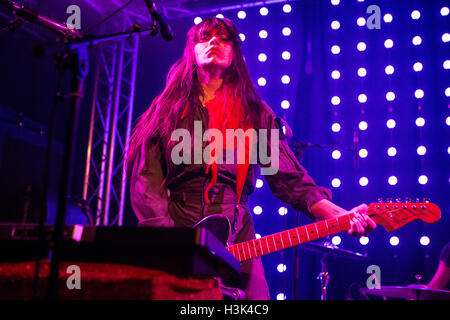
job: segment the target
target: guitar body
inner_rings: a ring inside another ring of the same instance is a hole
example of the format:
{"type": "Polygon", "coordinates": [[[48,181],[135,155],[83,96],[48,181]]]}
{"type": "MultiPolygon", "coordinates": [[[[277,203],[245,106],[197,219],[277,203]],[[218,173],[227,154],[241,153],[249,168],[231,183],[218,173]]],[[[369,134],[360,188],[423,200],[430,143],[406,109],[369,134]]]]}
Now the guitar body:
{"type": "Polygon", "coordinates": [[[216,236],[216,237],[224,246],[228,246],[228,239],[230,235],[231,229],[231,225],[228,219],[225,215],[221,214],[215,214],[208,216],[203,219],[196,224],[193,228],[204,228],[206,229],[216,236]]]}

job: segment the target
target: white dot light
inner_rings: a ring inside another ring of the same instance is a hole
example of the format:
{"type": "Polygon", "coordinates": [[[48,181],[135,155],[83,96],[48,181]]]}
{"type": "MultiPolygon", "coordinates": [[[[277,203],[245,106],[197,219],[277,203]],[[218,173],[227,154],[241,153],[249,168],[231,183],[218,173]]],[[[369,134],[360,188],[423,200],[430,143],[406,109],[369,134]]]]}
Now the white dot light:
{"type": "Polygon", "coordinates": [[[365,94],[362,94],[358,95],[358,101],[361,103],[366,103],[367,101],[367,95],[365,94]]]}
{"type": "Polygon", "coordinates": [[[289,13],[293,10],[292,9],[291,5],[287,4],[286,3],[283,7],[283,12],[288,13],[289,13]]]}
{"type": "Polygon", "coordinates": [[[196,17],[194,20],[194,24],[196,24],[196,25],[202,22],[202,18],[200,17],[196,17]]]}
{"type": "Polygon", "coordinates": [[[391,129],[394,128],[395,128],[396,124],[395,120],[391,119],[390,119],[386,122],[386,126],[391,129]]]}
{"type": "Polygon", "coordinates": [[[365,77],[367,74],[367,70],[365,68],[361,67],[362,68],[359,68],[357,72],[360,77],[365,77]]]}
{"type": "Polygon", "coordinates": [[[387,151],[388,155],[392,157],[396,155],[397,153],[397,151],[395,147],[389,147],[387,151]]]}
{"type": "Polygon", "coordinates": [[[441,16],[447,16],[449,13],[449,8],[447,7],[442,7],[440,11],[441,16]]]}
{"type": "Polygon", "coordinates": [[[285,76],[282,76],[281,80],[283,84],[287,84],[290,83],[290,77],[287,75],[283,75],[285,76]]]}
{"type": "Polygon", "coordinates": [[[286,298],[285,294],[283,293],[278,293],[276,297],[277,300],[285,300],[286,298]]]}
{"type": "Polygon", "coordinates": [[[333,132],[339,132],[341,129],[341,125],[338,123],[333,123],[332,126],[332,128],[331,128],[333,132]]]}
{"type": "Polygon", "coordinates": [[[450,87],[449,87],[445,89],[445,92],[444,92],[447,97],[449,97],[450,95],[450,87]]]}
{"type": "Polygon", "coordinates": [[[359,26],[363,26],[367,23],[366,22],[365,18],[361,17],[360,16],[357,20],[357,25],[359,26]]]}
{"type": "Polygon", "coordinates": [[[416,62],[415,64],[414,62],[413,69],[414,71],[419,72],[423,70],[423,66],[421,62],[416,62]]]}
{"type": "Polygon", "coordinates": [[[286,271],[286,265],[284,264],[279,264],[277,267],[277,271],[281,273],[286,271]]]}
{"type": "Polygon", "coordinates": [[[362,236],[359,240],[361,245],[367,245],[369,242],[369,238],[364,236],[362,236]]]}
{"type": "Polygon", "coordinates": [[[261,188],[263,185],[263,180],[258,178],[256,181],[256,186],[255,184],[256,188],[261,188]]]}
{"type": "Polygon", "coordinates": [[[367,149],[362,148],[362,149],[359,150],[359,156],[362,158],[366,158],[368,156],[368,152],[367,149]]]}
{"type": "Polygon", "coordinates": [[[286,215],[287,213],[287,208],[285,207],[280,207],[278,211],[278,214],[282,216],[286,215]]]}
{"type": "Polygon", "coordinates": [[[337,45],[333,45],[331,48],[331,52],[334,54],[339,54],[340,52],[340,47],[337,45]]]}
{"type": "Polygon", "coordinates": [[[388,183],[391,185],[396,185],[398,181],[397,177],[395,176],[390,176],[388,179],[388,183]]]}
{"type": "Polygon", "coordinates": [[[240,33],[239,36],[242,42],[244,42],[246,38],[245,35],[246,34],[240,33]]]}
{"type": "Polygon", "coordinates": [[[426,147],[424,146],[419,146],[417,149],[417,154],[423,156],[421,155],[425,155],[427,150],[426,151],[426,147]]]}
{"type": "Polygon", "coordinates": [[[286,100],[283,100],[281,103],[282,110],[283,109],[288,109],[290,106],[290,102],[286,100]]]}
{"type": "Polygon", "coordinates": [[[331,182],[332,186],[336,188],[340,187],[341,183],[340,179],[336,178],[334,178],[331,182]]]}
{"type": "Polygon", "coordinates": [[[447,126],[450,126],[450,117],[449,115],[446,119],[446,122],[447,126]]]}
{"type": "Polygon", "coordinates": [[[366,177],[361,177],[359,180],[359,184],[362,186],[367,186],[369,181],[368,182],[368,178],[366,177]]]}
{"type": "Polygon", "coordinates": [[[335,20],[333,22],[332,20],[331,27],[333,30],[336,30],[340,28],[340,24],[339,21],[335,20]]]}
{"type": "Polygon", "coordinates": [[[395,236],[392,236],[389,241],[392,246],[397,246],[399,243],[399,238],[395,236]]]}
{"type": "Polygon", "coordinates": [[[421,117],[418,117],[415,122],[415,124],[419,127],[423,127],[425,124],[425,119],[421,117]]]}
{"type": "Polygon", "coordinates": [[[259,78],[258,78],[257,82],[259,86],[265,86],[267,82],[265,78],[261,77],[259,78]]]}
{"type": "Polygon", "coordinates": [[[366,121],[361,121],[358,126],[359,126],[359,129],[363,131],[367,129],[368,127],[368,125],[366,121]]]}
{"type": "Polygon", "coordinates": [[[393,66],[392,65],[388,65],[387,67],[386,65],[385,72],[387,75],[391,75],[393,74],[395,70],[393,66]]]}
{"type": "Polygon", "coordinates": [[[216,17],[218,18],[222,18],[223,20],[224,16],[223,14],[217,14],[216,17]]]}
{"type": "Polygon", "coordinates": [[[384,15],[383,19],[385,23],[389,23],[392,22],[393,18],[393,16],[389,13],[388,13],[384,15]]]}
{"type": "Polygon", "coordinates": [[[283,51],[282,56],[283,59],[285,60],[289,60],[291,57],[291,55],[289,51],[283,51]]]}
{"type": "Polygon", "coordinates": [[[255,233],[255,239],[260,239],[261,237],[261,235],[257,233],[255,233]]]}
{"type": "Polygon", "coordinates": [[[266,16],[267,15],[269,11],[266,7],[262,7],[259,12],[261,12],[259,13],[263,16],[266,16]]]}
{"type": "Polygon", "coordinates": [[[331,241],[332,241],[333,244],[337,246],[342,242],[340,241],[342,241],[340,236],[334,236],[331,241]]]}
{"type": "Polygon", "coordinates": [[[334,150],[332,153],[332,158],[335,159],[339,159],[341,156],[341,152],[338,150],[334,150]]]}
{"type": "Polygon", "coordinates": [[[260,53],[258,56],[258,60],[261,62],[265,62],[267,59],[267,55],[263,53],[260,53]]]}
{"type": "Polygon", "coordinates": [[[414,94],[417,99],[419,99],[423,98],[424,94],[424,91],[421,89],[417,89],[414,94]]]}
{"type": "Polygon", "coordinates": [[[443,63],[443,68],[447,70],[450,69],[450,60],[445,60],[443,63]]]}
{"type": "Polygon", "coordinates": [[[339,105],[341,100],[340,99],[338,96],[333,96],[331,100],[331,103],[334,105],[339,105]]]}
{"type": "Polygon", "coordinates": [[[414,10],[413,12],[412,10],[411,17],[412,19],[417,20],[419,19],[421,15],[419,11],[418,10],[414,10]]]}
{"type": "Polygon", "coordinates": [[[241,11],[238,12],[237,15],[239,19],[245,19],[246,17],[246,12],[241,10],[241,11]]]}
{"type": "Polygon", "coordinates": [[[413,36],[412,42],[415,46],[416,44],[416,46],[421,44],[422,42],[422,38],[419,36],[415,36],[414,38],[413,36]]]}
{"type": "Polygon", "coordinates": [[[291,35],[291,29],[288,27],[284,27],[282,30],[282,34],[285,36],[287,36],[291,35]]]}
{"type": "Polygon", "coordinates": [[[425,246],[429,245],[430,241],[429,237],[425,236],[422,236],[420,239],[420,244],[424,246],[425,246]]]}
{"type": "Polygon", "coordinates": [[[393,101],[395,98],[395,93],[391,91],[386,94],[386,99],[389,101],[393,101]]]}
{"type": "Polygon", "coordinates": [[[422,175],[418,178],[418,182],[423,185],[427,183],[428,181],[428,177],[424,175],[422,175]]]}
{"type": "Polygon", "coordinates": [[[335,80],[340,78],[340,72],[336,70],[334,70],[333,72],[332,70],[331,76],[334,80],[335,78],[335,80]]]}
{"type": "Polygon", "coordinates": [[[365,43],[363,42],[359,42],[357,45],[357,50],[360,51],[365,51],[366,49],[367,48],[365,43]]]}
{"type": "Polygon", "coordinates": [[[450,35],[449,33],[445,33],[441,36],[443,37],[441,38],[444,43],[446,43],[450,41],[450,35]]]}
{"type": "Polygon", "coordinates": [[[260,215],[262,212],[262,207],[260,206],[255,206],[253,209],[253,213],[256,215],[260,215]]]}
{"type": "Polygon", "coordinates": [[[387,39],[386,41],[385,39],[384,46],[387,48],[392,48],[393,46],[393,41],[391,39],[387,39]]]}
{"type": "Polygon", "coordinates": [[[263,39],[267,38],[268,34],[266,30],[261,30],[259,33],[259,37],[263,39]]]}

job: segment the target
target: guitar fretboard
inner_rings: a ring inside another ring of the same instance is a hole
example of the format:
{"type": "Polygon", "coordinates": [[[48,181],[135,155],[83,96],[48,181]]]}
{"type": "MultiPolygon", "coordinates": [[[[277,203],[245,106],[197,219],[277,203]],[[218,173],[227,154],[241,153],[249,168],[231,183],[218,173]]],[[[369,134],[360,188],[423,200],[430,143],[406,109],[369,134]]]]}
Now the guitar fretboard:
{"type": "Polygon", "coordinates": [[[350,221],[352,214],[349,214],[330,219],[287,230],[281,232],[255,239],[228,246],[227,249],[235,256],[237,260],[242,261],[257,257],[311,241],[350,229],[350,221]]]}

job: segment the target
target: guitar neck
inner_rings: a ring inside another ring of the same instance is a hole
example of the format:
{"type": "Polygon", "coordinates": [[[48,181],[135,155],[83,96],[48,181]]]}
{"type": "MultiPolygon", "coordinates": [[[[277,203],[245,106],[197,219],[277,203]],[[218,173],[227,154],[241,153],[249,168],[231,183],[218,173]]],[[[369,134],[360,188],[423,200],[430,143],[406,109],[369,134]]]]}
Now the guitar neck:
{"type": "Polygon", "coordinates": [[[347,214],[335,218],[329,219],[284,231],[270,235],[232,245],[227,247],[228,251],[232,253],[238,261],[243,261],[274,252],[331,235],[345,231],[350,230],[350,220],[353,214],[347,214]]]}

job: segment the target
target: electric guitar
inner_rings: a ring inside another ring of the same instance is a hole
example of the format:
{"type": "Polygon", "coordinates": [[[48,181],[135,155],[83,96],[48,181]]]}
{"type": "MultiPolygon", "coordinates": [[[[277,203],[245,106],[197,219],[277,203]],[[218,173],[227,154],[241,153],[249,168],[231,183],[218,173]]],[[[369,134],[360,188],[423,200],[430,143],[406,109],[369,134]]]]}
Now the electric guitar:
{"type": "MultiPolygon", "coordinates": [[[[231,226],[230,222],[224,215],[218,214],[209,216],[203,219],[193,227],[203,227],[210,231],[226,246],[228,251],[240,262],[284,249],[331,235],[346,231],[350,229],[350,221],[353,217],[353,213],[348,214],[280,232],[257,239],[246,241],[228,246],[227,242],[230,234],[231,226]]],[[[368,211],[367,215],[378,225],[382,226],[389,232],[396,230],[413,221],[419,219],[427,223],[435,223],[441,218],[441,212],[438,206],[430,202],[416,203],[407,202],[405,203],[389,203],[373,203],[368,206],[368,211]]]]}

